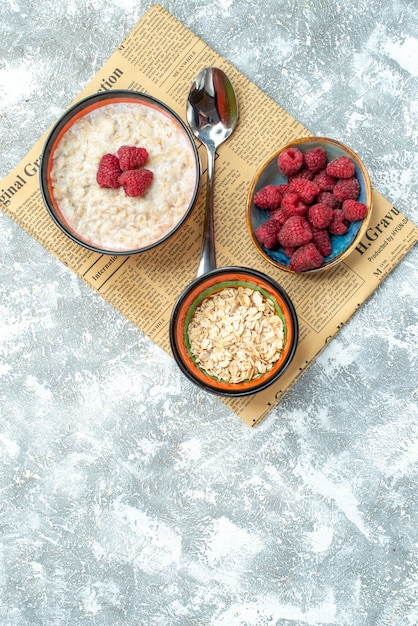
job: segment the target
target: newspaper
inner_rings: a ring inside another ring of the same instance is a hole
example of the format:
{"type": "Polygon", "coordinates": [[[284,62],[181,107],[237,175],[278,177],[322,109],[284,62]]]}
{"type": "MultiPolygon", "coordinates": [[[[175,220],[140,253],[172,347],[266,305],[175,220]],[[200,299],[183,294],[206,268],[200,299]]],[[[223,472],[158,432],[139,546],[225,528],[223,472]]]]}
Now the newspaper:
{"type": "MultiPolygon", "coordinates": [[[[246,226],[245,214],[246,200],[251,180],[259,167],[280,145],[296,138],[313,135],[260,89],[159,5],[153,5],[136,25],[94,78],[78,96],[76,101],[96,92],[113,89],[131,89],[148,93],[163,101],[185,119],[185,104],[191,81],[204,66],[216,65],[226,72],[236,91],[239,104],[239,123],[233,134],[217,153],[215,184],[215,225],[218,266],[235,265],[255,268],[268,274],[283,286],[295,304],[300,324],[300,337],[295,358],[284,376],[269,389],[252,396],[235,399],[220,399],[248,425],[256,426],[279,401],[325,346],[418,240],[418,228],[377,192],[373,190],[373,210],[368,230],[354,252],[337,267],[315,275],[297,275],[279,270],[263,259],[255,249],[246,226]]],[[[154,249],[138,255],[126,256],[107,256],[88,251],[67,238],[53,223],[43,204],[39,186],[40,157],[47,131],[18,165],[1,183],[0,203],[1,209],[169,354],[169,318],[176,298],[196,276],[202,236],[205,195],[206,150],[197,142],[202,165],[203,179],[198,202],[191,216],[175,237],[154,249]]]]}

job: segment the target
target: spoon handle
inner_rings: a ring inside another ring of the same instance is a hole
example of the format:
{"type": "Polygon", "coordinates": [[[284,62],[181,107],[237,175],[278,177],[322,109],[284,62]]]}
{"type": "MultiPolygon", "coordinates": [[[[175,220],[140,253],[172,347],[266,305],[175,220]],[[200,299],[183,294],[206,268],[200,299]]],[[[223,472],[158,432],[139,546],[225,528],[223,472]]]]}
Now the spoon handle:
{"type": "Polygon", "coordinates": [[[207,175],[206,204],[202,245],[201,254],[197,274],[198,277],[216,268],[215,238],[214,237],[214,214],[213,191],[213,182],[215,155],[215,145],[207,144],[207,175]]]}

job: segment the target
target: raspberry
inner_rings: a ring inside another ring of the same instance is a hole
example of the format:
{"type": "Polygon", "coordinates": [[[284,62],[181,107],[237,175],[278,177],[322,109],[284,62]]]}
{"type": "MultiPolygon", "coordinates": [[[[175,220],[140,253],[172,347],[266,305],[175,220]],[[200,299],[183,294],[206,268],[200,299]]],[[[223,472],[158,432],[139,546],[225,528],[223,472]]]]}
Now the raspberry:
{"type": "Polygon", "coordinates": [[[352,199],[348,199],[343,202],[342,207],[345,216],[349,221],[353,222],[361,220],[366,216],[367,212],[367,207],[365,204],[352,199]]]}
{"type": "Polygon", "coordinates": [[[334,195],[333,193],[326,191],[322,191],[317,195],[316,200],[319,203],[327,204],[326,205],[331,207],[332,209],[341,208],[341,204],[334,195]]]}
{"type": "Polygon", "coordinates": [[[301,179],[294,179],[290,181],[289,186],[290,191],[297,193],[302,201],[307,204],[311,204],[316,195],[319,193],[319,187],[312,181],[301,179]]]}
{"type": "Polygon", "coordinates": [[[265,246],[268,249],[273,248],[278,242],[277,235],[280,224],[270,219],[265,222],[261,224],[257,227],[255,231],[255,235],[260,244],[265,246]]]}
{"type": "Polygon", "coordinates": [[[312,205],[308,208],[307,215],[308,220],[314,228],[326,228],[330,223],[333,216],[333,209],[325,204],[319,203],[312,205]]]}
{"type": "Polygon", "coordinates": [[[326,169],[328,174],[337,178],[351,178],[353,175],[354,177],[355,167],[354,163],[350,157],[342,155],[329,162],[326,169]]]}
{"type": "Polygon", "coordinates": [[[293,254],[297,248],[295,247],[282,247],[282,250],[285,255],[290,258],[293,254]]]}
{"type": "Polygon", "coordinates": [[[340,202],[344,202],[344,200],[351,199],[357,200],[360,192],[360,185],[356,177],[353,177],[345,179],[339,179],[336,184],[333,190],[333,194],[340,202]]]}
{"type": "Polygon", "coordinates": [[[118,158],[114,155],[109,153],[102,156],[101,158],[96,176],[96,180],[100,187],[118,189],[120,186],[118,179],[122,172],[121,171],[118,158]]]}
{"type": "Polygon", "coordinates": [[[348,231],[349,222],[346,218],[342,209],[335,209],[334,212],[333,217],[329,226],[328,229],[331,234],[340,235],[344,234],[348,231]]]}
{"type": "Polygon", "coordinates": [[[289,268],[290,269],[296,272],[301,272],[319,268],[322,264],[324,259],[316,247],[314,243],[310,242],[299,247],[293,254],[290,259],[289,268]]]}
{"type": "Polygon", "coordinates": [[[308,180],[313,180],[315,173],[312,171],[306,168],[302,167],[301,169],[294,174],[288,176],[288,180],[290,181],[297,178],[300,178],[308,180]]]}
{"type": "Polygon", "coordinates": [[[289,192],[284,195],[282,200],[281,207],[284,212],[288,217],[292,215],[304,215],[307,210],[307,205],[303,202],[301,200],[298,194],[293,192],[289,192]]]}
{"type": "Polygon", "coordinates": [[[284,247],[294,247],[302,245],[308,242],[312,239],[312,229],[308,222],[303,216],[297,215],[293,215],[287,219],[279,232],[277,237],[280,244],[284,247]]]}
{"type": "Polygon", "coordinates": [[[282,195],[282,196],[289,191],[289,187],[288,184],[284,183],[283,183],[279,185],[278,186],[278,187],[282,195]]]}
{"type": "Polygon", "coordinates": [[[327,173],[325,168],[314,175],[313,181],[318,185],[320,191],[332,191],[337,181],[336,178],[327,173]]]}
{"type": "Polygon", "coordinates": [[[322,256],[325,257],[329,255],[332,250],[332,246],[328,231],[327,229],[319,229],[313,228],[313,234],[312,241],[322,256]]]}
{"type": "Polygon", "coordinates": [[[327,161],[327,152],[322,148],[318,147],[307,150],[304,154],[304,164],[306,168],[314,173],[318,172],[326,167],[327,161]]]}
{"type": "Polygon", "coordinates": [[[294,174],[302,167],[303,161],[303,155],[299,148],[291,147],[280,153],[277,160],[280,171],[286,176],[294,174]]]}
{"type": "Polygon", "coordinates": [[[145,168],[137,169],[124,171],[119,177],[119,182],[123,187],[126,194],[132,197],[143,196],[153,180],[153,172],[145,168]]]}
{"type": "Polygon", "coordinates": [[[278,207],[280,208],[269,210],[269,215],[270,219],[277,221],[278,223],[282,225],[286,221],[288,217],[287,213],[282,209],[284,208],[278,207]]]}
{"type": "Polygon", "coordinates": [[[254,196],[253,201],[256,206],[260,208],[269,209],[275,209],[279,207],[282,199],[282,193],[277,185],[267,185],[258,191],[254,196]]]}
{"type": "Polygon", "coordinates": [[[117,155],[119,159],[119,164],[122,171],[137,169],[145,164],[148,158],[148,151],[144,148],[139,148],[135,146],[129,146],[125,145],[120,147],[117,151],[117,155]]]}

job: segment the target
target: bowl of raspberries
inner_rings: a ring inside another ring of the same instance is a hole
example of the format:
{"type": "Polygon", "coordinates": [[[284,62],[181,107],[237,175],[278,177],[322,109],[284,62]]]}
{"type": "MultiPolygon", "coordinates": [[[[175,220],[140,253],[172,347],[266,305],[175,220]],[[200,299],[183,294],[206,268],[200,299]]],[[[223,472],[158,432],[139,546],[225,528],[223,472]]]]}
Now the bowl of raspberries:
{"type": "Polygon", "coordinates": [[[364,165],[356,153],[343,144],[333,139],[321,137],[308,137],[299,139],[280,148],[271,156],[254,177],[249,191],[247,209],[247,224],[254,243],[261,255],[275,266],[293,273],[312,273],[333,267],[352,252],[367,229],[372,207],[372,191],[369,176],[364,165]]]}

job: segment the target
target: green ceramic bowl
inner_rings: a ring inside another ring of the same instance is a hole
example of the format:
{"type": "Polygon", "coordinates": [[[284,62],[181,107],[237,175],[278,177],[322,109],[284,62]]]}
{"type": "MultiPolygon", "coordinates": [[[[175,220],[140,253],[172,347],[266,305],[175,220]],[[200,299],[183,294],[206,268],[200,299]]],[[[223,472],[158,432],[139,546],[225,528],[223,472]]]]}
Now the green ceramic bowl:
{"type": "Polygon", "coordinates": [[[293,359],[298,343],[298,322],[296,312],[288,295],[279,284],[266,275],[254,269],[238,267],[223,267],[211,271],[195,279],[183,292],[178,299],[173,309],[170,321],[170,341],[173,355],[180,369],[191,381],[204,390],[221,396],[236,397],[254,394],[267,388],[280,378],[287,369],[293,359]],[[242,286],[258,291],[273,303],[275,312],[282,320],[284,331],[284,342],[280,357],[267,372],[252,379],[234,383],[211,376],[198,364],[190,348],[190,343],[188,339],[188,327],[196,307],[206,298],[226,287],[237,287],[242,286]]]}

